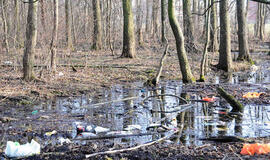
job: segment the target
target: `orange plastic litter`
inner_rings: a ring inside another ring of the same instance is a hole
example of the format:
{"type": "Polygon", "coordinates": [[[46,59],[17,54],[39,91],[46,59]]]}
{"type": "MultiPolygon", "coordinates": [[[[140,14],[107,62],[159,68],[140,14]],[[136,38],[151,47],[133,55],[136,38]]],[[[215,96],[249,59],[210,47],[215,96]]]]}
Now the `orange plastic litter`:
{"type": "Polygon", "coordinates": [[[215,98],[214,97],[210,98],[211,97],[206,97],[201,99],[204,101],[210,102],[214,102],[215,100],[215,98]]]}
{"type": "Polygon", "coordinates": [[[243,98],[259,98],[261,94],[262,94],[264,93],[253,92],[249,92],[245,94],[244,93],[243,98]]]}
{"type": "Polygon", "coordinates": [[[240,154],[245,155],[254,155],[255,153],[258,154],[266,154],[270,152],[270,143],[266,144],[262,144],[257,143],[253,144],[244,144],[242,149],[240,153],[240,154]]]}

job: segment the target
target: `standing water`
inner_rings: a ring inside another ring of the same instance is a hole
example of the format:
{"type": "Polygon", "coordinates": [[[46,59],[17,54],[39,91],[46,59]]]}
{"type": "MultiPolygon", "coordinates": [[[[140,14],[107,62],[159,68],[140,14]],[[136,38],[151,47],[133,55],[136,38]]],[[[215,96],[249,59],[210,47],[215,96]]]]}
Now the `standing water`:
{"type": "MultiPolygon", "coordinates": [[[[175,141],[177,143],[201,145],[204,142],[199,139],[210,137],[227,135],[225,136],[255,137],[270,136],[270,106],[262,105],[246,105],[243,113],[235,118],[227,113],[232,109],[228,104],[221,104],[218,100],[213,103],[200,102],[192,101],[185,112],[176,112],[186,107],[181,107],[183,101],[176,96],[186,95],[182,93],[182,83],[178,81],[167,81],[160,84],[155,90],[151,88],[145,88],[142,83],[135,83],[130,86],[116,85],[108,90],[101,90],[95,97],[89,97],[84,95],[80,97],[70,98],[57,98],[52,102],[36,106],[33,110],[38,110],[44,113],[56,113],[60,120],[56,122],[59,130],[65,131],[72,131],[72,123],[76,122],[80,122],[88,124],[92,124],[108,128],[112,131],[122,131],[130,125],[137,125],[141,126],[141,133],[148,133],[147,128],[154,123],[164,123],[159,121],[166,119],[165,125],[170,126],[169,122],[176,118],[179,126],[183,125],[181,138],[175,141]],[[165,95],[163,96],[154,96],[156,95],[165,95]]],[[[131,145],[140,144],[159,139],[166,134],[166,132],[152,135],[118,138],[112,139],[113,143],[131,145]]],[[[192,95],[193,100],[199,100],[203,98],[196,95],[192,95]]],[[[73,138],[76,136],[73,131],[73,138]]]]}

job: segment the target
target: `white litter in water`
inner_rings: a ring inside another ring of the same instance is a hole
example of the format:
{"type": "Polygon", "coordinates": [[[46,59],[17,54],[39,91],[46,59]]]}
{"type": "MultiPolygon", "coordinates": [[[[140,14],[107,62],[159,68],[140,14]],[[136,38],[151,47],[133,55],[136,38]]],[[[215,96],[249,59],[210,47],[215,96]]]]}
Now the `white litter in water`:
{"type": "Polygon", "coordinates": [[[65,74],[63,72],[59,72],[58,74],[59,76],[63,76],[65,74]]]}
{"type": "Polygon", "coordinates": [[[40,144],[36,142],[36,141],[32,139],[31,143],[27,143],[23,145],[21,145],[17,142],[8,141],[7,144],[5,151],[5,154],[9,157],[23,157],[30,156],[36,154],[40,154],[40,144]]]}

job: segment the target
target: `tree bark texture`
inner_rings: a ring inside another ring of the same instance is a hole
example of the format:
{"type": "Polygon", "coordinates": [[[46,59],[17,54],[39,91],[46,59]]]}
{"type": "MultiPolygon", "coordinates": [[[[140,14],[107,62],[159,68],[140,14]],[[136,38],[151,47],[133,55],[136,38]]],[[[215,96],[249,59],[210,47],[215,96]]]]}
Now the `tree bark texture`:
{"type": "Polygon", "coordinates": [[[71,21],[70,6],[70,0],[65,0],[65,13],[66,29],[66,39],[67,47],[68,49],[72,49],[73,47],[72,39],[71,26],[71,21]]]}
{"type": "Polygon", "coordinates": [[[17,0],[14,0],[14,12],[15,10],[14,17],[14,26],[15,24],[14,29],[14,48],[16,48],[21,47],[21,43],[20,30],[20,24],[19,9],[19,5],[17,0]]]}
{"type": "Polygon", "coordinates": [[[185,38],[187,43],[193,43],[194,39],[194,37],[193,32],[194,34],[194,28],[191,16],[191,1],[189,0],[183,0],[183,18],[184,34],[185,38]]]}
{"type": "Polygon", "coordinates": [[[46,33],[46,29],[45,16],[45,7],[44,0],[40,0],[41,12],[41,21],[42,27],[45,33],[46,33]]]}
{"type": "Polygon", "coordinates": [[[150,29],[150,5],[149,1],[151,0],[146,0],[146,23],[145,21],[146,25],[145,29],[146,33],[149,33],[150,29]]]}
{"type": "Polygon", "coordinates": [[[124,0],[122,1],[123,9],[124,22],[123,31],[123,46],[122,53],[121,57],[130,58],[132,58],[136,57],[135,44],[134,27],[133,21],[132,4],[132,0],[124,0]]]}
{"type": "Polygon", "coordinates": [[[57,39],[58,29],[58,0],[53,0],[54,13],[53,24],[53,29],[51,43],[50,47],[51,57],[51,70],[55,72],[56,70],[56,53],[57,55],[56,46],[57,39]]]}
{"type": "Polygon", "coordinates": [[[210,37],[211,35],[210,40],[211,40],[210,45],[210,51],[214,52],[218,52],[219,48],[218,43],[218,34],[217,19],[217,3],[213,4],[216,0],[211,0],[211,4],[212,4],[214,5],[211,8],[211,28],[210,37]]]}
{"type": "Polygon", "coordinates": [[[99,50],[102,49],[102,32],[101,17],[100,0],[92,0],[93,12],[94,23],[93,44],[92,48],[95,50],[99,50]]]}
{"type": "MultiPolygon", "coordinates": [[[[193,13],[198,13],[198,5],[199,1],[197,0],[193,0],[193,5],[192,9],[193,13]]],[[[197,26],[198,22],[198,16],[197,15],[193,15],[193,18],[194,26],[197,26]]]]}
{"type": "Polygon", "coordinates": [[[6,10],[7,2],[6,0],[2,0],[0,1],[1,3],[2,12],[1,12],[3,24],[4,38],[4,46],[6,50],[6,53],[9,53],[9,49],[8,34],[8,28],[6,14],[6,10]]]}
{"type": "Polygon", "coordinates": [[[247,24],[246,13],[244,5],[245,4],[245,0],[237,0],[237,11],[238,29],[238,37],[239,51],[239,55],[237,59],[239,60],[251,61],[249,53],[248,41],[247,32],[247,24]]]}
{"type": "Polygon", "coordinates": [[[158,39],[158,23],[159,25],[158,20],[158,13],[159,5],[158,1],[160,0],[153,0],[152,9],[152,38],[154,39],[158,39]]]}
{"type": "Polygon", "coordinates": [[[257,18],[257,36],[259,36],[260,40],[264,41],[262,40],[264,40],[265,24],[265,4],[256,4],[258,5],[257,18]]]}
{"type": "Polygon", "coordinates": [[[217,66],[218,68],[227,72],[231,71],[232,65],[231,51],[231,47],[230,28],[230,21],[228,11],[228,1],[230,0],[224,0],[220,1],[220,45],[219,62],[217,66]]]}
{"type": "MultiPolygon", "coordinates": [[[[207,12],[206,16],[205,25],[205,40],[206,38],[204,49],[202,58],[201,62],[200,73],[200,81],[205,81],[205,70],[207,66],[206,67],[207,61],[208,49],[210,38],[210,14],[211,10],[210,8],[207,12]]],[[[207,0],[210,2],[211,2],[211,0],[207,0]]]]}
{"type": "Polygon", "coordinates": [[[231,95],[224,90],[223,88],[219,87],[217,87],[217,91],[223,99],[224,98],[233,108],[231,112],[243,112],[244,106],[237,100],[231,95]]]}
{"type": "Polygon", "coordinates": [[[165,22],[166,18],[165,13],[166,12],[165,8],[166,4],[165,5],[166,1],[165,0],[161,0],[161,39],[162,43],[167,43],[167,40],[165,30],[165,22]]]}
{"type": "Polygon", "coordinates": [[[144,44],[143,39],[142,26],[143,12],[142,8],[142,4],[141,0],[136,0],[137,8],[136,20],[137,34],[137,38],[138,44],[139,46],[143,46],[144,44]]]}
{"type": "Polygon", "coordinates": [[[26,29],[26,33],[25,46],[23,60],[23,79],[26,81],[30,81],[34,79],[35,78],[33,70],[34,60],[34,56],[36,43],[37,33],[37,9],[38,1],[35,2],[35,0],[29,0],[28,7],[27,25],[26,29]]]}
{"type": "Polygon", "coordinates": [[[181,74],[182,72],[183,82],[186,83],[190,83],[194,82],[195,79],[194,78],[191,71],[186,53],[184,43],[184,37],[182,31],[178,22],[175,16],[175,0],[168,0],[168,11],[169,21],[175,38],[177,51],[178,58],[180,66],[181,74]]]}
{"type": "Polygon", "coordinates": [[[185,47],[187,52],[192,53],[196,53],[199,51],[196,48],[194,41],[195,40],[194,35],[194,27],[191,14],[191,0],[183,0],[183,25],[184,29],[185,43],[185,47]]]}

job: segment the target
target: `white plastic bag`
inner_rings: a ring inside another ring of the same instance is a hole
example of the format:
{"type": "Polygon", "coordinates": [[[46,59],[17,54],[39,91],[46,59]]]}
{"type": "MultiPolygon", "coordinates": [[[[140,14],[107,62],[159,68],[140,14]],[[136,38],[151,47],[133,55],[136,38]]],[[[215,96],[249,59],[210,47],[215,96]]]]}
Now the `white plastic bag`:
{"type": "Polygon", "coordinates": [[[5,151],[5,154],[9,157],[23,157],[32,155],[41,153],[40,152],[40,144],[35,141],[32,138],[31,143],[27,143],[23,145],[21,145],[17,142],[8,141],[7,144],[5,151]]]}

